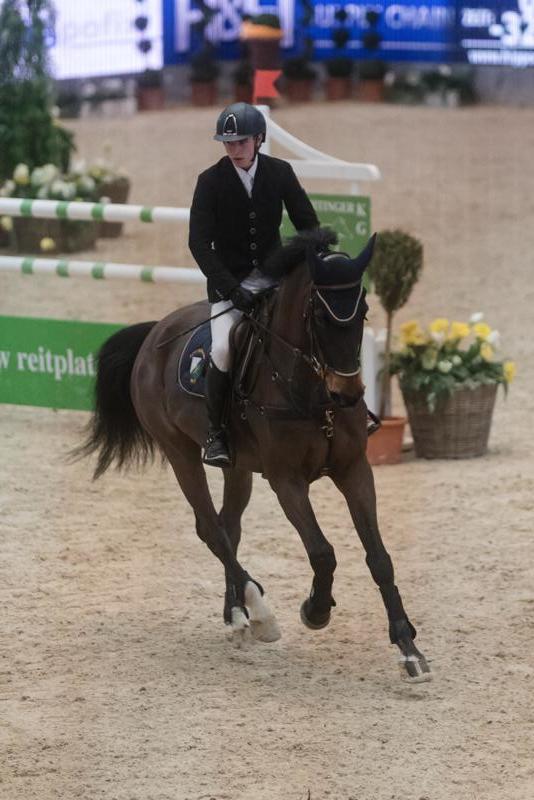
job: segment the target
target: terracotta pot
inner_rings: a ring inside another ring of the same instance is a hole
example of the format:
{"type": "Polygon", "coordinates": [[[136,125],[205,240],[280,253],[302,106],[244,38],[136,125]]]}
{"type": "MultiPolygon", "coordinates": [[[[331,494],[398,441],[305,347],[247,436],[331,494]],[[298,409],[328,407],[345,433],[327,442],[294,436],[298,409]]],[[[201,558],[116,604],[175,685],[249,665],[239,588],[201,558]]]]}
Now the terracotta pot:
{"type": "MultiPolygon", "coordinates": [[[[126,178],[118,178],[113,181],[101,184],[100,189],[100,197],[107,197],[113,203],[123,204],[127,202],[130,189],[130,181],[126,178]]],[[[121,235],[123,228],[123,222],[101,222],[99,226],[99,236],[105,238],[116,238],[121,235]]]]}
{"type": "Polygon", "coordinates": [[[325,93],[327,101],[337,101],[351,98],[352,92],[352,82],[350,77],[332,77],[328,76],[326,80],[325,85],[325,93]]]}
{"type": "Polygon", "coordinates": [[[285,84],[284,92],[288,99],[294,102],[310,102],[313,98],[314,80],[298,80],[286,79],[285,84]]]}
{"type": "Polygon", "coordinates": [[[404,432],[406,421],[406,417],[385,417],[381,422],[381,428],[369,437],[367,447],[367,457],[370,464],[374,466],[388,464],[395,464],[400,463],[401,459],[404,432]]]}
{"type": "Polygon", "coordinates": [[[252,86],[246,85],[236,84],[234,88],[234,102],[245,102],[251,104],[252,102],[252,86]]]}
{"type": "Polygon", "coordinates": [[[247,39],[246,42],[251,65],[253,70],[275,70],[280,68],[281,58],[280,39],[247,39]]]}
{"type": "Polygon", "coordinates": [[[384,99],[384,84],[382,79],[360,79],[358,83],[357,82],[356,92],[358,100],[365,102],[382,102],[384,99]]]}
{"type": "Polygon", "coordinates": [[[217,101],[217,87],[215,81],[205,82],[192,81],[191,86],[191,99],[192,105],[199,107],[203,107],[215,105],[217,101]]]}
{"type": "Polygon", "coordinates": [[[165,109],[165,95],[163,87],[137,87],[137,107],[138,111],[148,111],[165,109]]]}

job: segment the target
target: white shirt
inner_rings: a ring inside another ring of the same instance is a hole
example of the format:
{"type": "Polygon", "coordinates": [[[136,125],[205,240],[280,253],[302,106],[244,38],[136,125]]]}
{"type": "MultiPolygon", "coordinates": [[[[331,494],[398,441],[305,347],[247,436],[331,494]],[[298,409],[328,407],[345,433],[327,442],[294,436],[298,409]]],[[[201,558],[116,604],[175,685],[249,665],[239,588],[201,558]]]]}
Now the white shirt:
{"type": "Polygon", "coordinates": [[[258,163],[258,159],[257,154],[248,171],[233,164],[234,167],[247,192],[248,196],[251,197],[253,184],[257,168],[258,163]]]}
{"type": "MultiPolygon", "coordinates": [[[[256,268],[240,283],[242,287],[254,292],[257,292],[275,285],[276,281],[264,275],[256,268]]],[[[243,169],[233,164],[234,167],[247,192],[248,196],[251,197],[253,184],[258,164],[258,157],[256,156],[251,166],[248,170],[243,169]]]]}

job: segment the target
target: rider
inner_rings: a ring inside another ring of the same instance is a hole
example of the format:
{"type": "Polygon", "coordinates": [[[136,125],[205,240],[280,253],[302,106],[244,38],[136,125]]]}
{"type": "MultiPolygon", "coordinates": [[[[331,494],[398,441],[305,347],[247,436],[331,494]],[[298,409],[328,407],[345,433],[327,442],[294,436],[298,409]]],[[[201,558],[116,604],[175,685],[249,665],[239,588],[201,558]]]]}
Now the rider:
{"type": "Polygon", "coordinates": [[[209,430],[203,457],[204,463],[223,467],[231,465],[227,437],[224,425],[224,414],[230,382],[229,373],[231,359],[229,343],[230,328],[243,314],[252,310],[256,293],[277,283],[261,270],[266,257],[281,244],[279,230],[284,205],[294,227],[299,231],[319,227],[319,221],[311,203],[290,165],[285,161],[258,153],[266,137],[266,122],[262,113],[252,105],[241,102],[230,105],[223,110],[217,121],[214,139],[223,143],[227,155],[199,175],[191,207],[189,239],[189,247],[200,268],[207,278],[208,298],[211,304],[211,317],[227,311],[211,322],[212,347],[205,385],[209,430]]]}

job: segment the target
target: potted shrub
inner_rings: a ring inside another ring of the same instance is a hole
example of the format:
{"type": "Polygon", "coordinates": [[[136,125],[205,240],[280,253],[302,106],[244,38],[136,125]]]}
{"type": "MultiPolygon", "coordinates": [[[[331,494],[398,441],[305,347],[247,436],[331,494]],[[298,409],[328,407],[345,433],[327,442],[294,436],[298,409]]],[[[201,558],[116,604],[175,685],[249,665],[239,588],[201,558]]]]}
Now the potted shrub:
{"type": "Polygon", "coordinates": [[[295,102],[307,102],[312,100],[314,84],[316,77],[316,71],[311,65],[309,59],[303,55],[286,59],[282,66],[282,70],[285,80],[285,93],[289,99],[295,102]]]}
{"type": "Polygon", "coordinates": [[[234,101],[252,103],[253,87],[253,77],[254,73],[250,62],[244,60],[239,62],[233,71],[232,76],[234,83],[234,101]]]}
{"type": "Polygon", "coordinates": [[[352,78],[354,63],[352,59],[340,56],[340,57],[330,59],[325,62],[325,66],[327,74],[327,80],[325,86],[326,100],[333,101],[351,98],[352,82],[352,78]]]}
{"type": "Polygon", "coordinates": [[[370,10],[365,13],[365,18],[368,28],[362,37],[362,43],[364,48],[371,56],[358,65],[358,74],[357,95],[360,100],[366,102],[381,102],[384,98],[384,79],[387,72],[387,64],[382,60],[373,56],[380,47],[383,38],[378,31],[381,16],[378,12],[370,10]]]}
{"type": "Polygon", "coordinates": [[[327,75],[325,90],[327,100],[335,100],[348,99],[351,95],[352,83],[351,79],[353,73],[354,61],[344,52],[350,37],[350,33],[346,26],[348,15],[344,8],[339,8],[334,16],[339,26],[334,29],[332,37],[336,51],[336,56],[327,60],[325,64],[327,75]]]}
{"type": "Polygon", "coordinates": [[[138,111],[145,111],[160,110],[165,107],[165,96],[163,82],[163,71],[154,69],[146,68],[137,78],[136,90],[137,106],[138,111]]]}
{"type": "Polygon", "coordinates": [[[54,117],[53,108],[54,89],[49,69],[47,46],[52,37],[55,17],[52,3],[47,0],[42,0],[38,3],[27,0],[11,0],[0,4],[0,32],[2,43],[0,50],[0,181],[11,178],[14,169],[20,163],[24,163],[29,169],[45,163],[52,163],[63,170],[67,169],[74,146],[74,135],[62,127],[54,117]]]}
{"type": "Polygon", "coordinates": [[[401,349],[391,356],[390,373],[397,375],[408,414],[416,456],[428,458],[461,458],[479,456],[486,453],[497,388],[500,383],[506,392],[516,370],[514,362],[497,358],[500,337],[497,331],[491,329],[483,320],[483,314],[474,314],[468,323],[456,322],[443,318],[435,319],[424,331],[415,320],[401,325],[401,349]]]}
{"type": "Polygon", "coordinates": [[[369,274],[375,292],[386,314],[386,335],[381,376],[381,384],[379,414],[382,426],[369,440],[368,457],[371,463],[396,463],[400,461],[403,435],[406,418],[387,416],[391,405],[391,373],[390,368],[393,325],[394,315],[408,300],[421,272],[423,263],[423,247],[419,240],[400,230],[385,230],[378,234],[373,255],[369,268],[369,274]]]}
{"type": "Polygon", "coordinates": [[[278,15],[269,13],[263,13],[252,16],[244,16],[240,32],[240,38],[245,46],[251,64],[252,72],[259,70],[279,70],[281,57],[280,44],[283,34],[278,15]]]}
{"type": "Polygon", "coordinates": [[[219,73],[219,67],[214,57],[214,48],[210,43],[205,42],[201,50],[191,57],[191,72],[190,76],[191,84],[191,101],[194,106],[208,106],[216,104],[217,100],[217,88],[216,83],[219,73]]]}

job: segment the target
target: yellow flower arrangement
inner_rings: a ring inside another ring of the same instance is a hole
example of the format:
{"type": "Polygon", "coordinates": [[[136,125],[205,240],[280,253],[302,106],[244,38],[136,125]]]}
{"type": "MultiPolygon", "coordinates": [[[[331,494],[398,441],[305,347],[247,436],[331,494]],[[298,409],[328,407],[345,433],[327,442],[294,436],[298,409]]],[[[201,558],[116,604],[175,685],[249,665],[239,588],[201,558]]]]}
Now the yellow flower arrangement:
{"type": "Polygon", "coordinates": [[[401,349],[391,355],[390,373],[398,375],[400,385],[403,390],[423,392],[430,410],[435,410],[438,400],[451,394],[457,389],[472,388],[486,384],[502,384],[505,390],[516,375],[516,364],[512,361],[496,358],[500,337],[498,331],[492,329],[483,319],[482,314],[476,313],[469,322],[451,321],[442,317],[433,320],[424,330],[416,320],[407,321],[401,326],[400,339],[401,349]]]}

